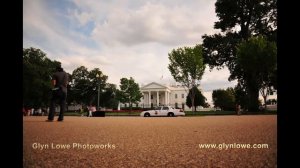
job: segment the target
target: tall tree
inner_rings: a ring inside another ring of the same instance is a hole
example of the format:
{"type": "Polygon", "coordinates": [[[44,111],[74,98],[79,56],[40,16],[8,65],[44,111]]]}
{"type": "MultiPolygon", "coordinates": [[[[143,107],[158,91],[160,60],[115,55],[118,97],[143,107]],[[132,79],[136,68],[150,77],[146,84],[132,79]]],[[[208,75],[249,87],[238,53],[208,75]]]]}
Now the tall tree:
{"type": "MultiPolygon", "coordinates": [[[[73,84],[74,99],[78,103],[89,105],[90,104],[98,104],[98,93],[99,95],[100,93],[99,98],[101,98],[101,94],[103,90],[105,93],[106,83],[108,76],[104,75],[100,69],[96,68],[90,71],[88,71],[86,67],[82,66],[80,66],[74,70],[72,74],[73,84]]],[[[104,104],[105,103],[100,100],[99,101],[99,106],[104,105],[104,104]]]]}
{"type": "Polygon", "coordinates": [[[219,21],[215,22],[214,29],[221,29],[222,32],[225,32],[239,30],[239,34],[243,39],[247,39],[253,34],[259,34],[272,37],[275,29],[277,28],[277,0],[234,0],[236,1],[228,0],[218,0],[215,4],[215,10],[219,21]]]}
{"type": "Polygon", "coordinates": [[[120,89],[118,93],[118,99],[123,103],[129,103],[130,109],[131,111],[132,109],[132,104],[135,103],[136,103],[141,100],[142,94],[140,91],[139,86],[134,80],[131,76],[129,79],[125,78],[121,78],[120,81],[120,89]]]}
{"type": "Polygon", "coordinates": [[[237,76],[239,80],[243,80],[247,88],[247,92],[250,96],[249,95],[250,101],[249,99],[248,109],[252,111],[257,111],[259,106],[258,97],[259,99],[259,90],[265,91],[264,90],[270,88],[272,82],[271,77],[273,73],[277,68],[277,48],[275,43],[267,41],[263,36],[259,36],[257,37],[253,37],[246,41],[244,41],[238,45],[237,50],[237,65],[238,69],[235,70],[237,76]]]}
{"type": "Polygon", "coordinates": [[[83,104],[89,104],[89,100],[85,99],[88,97],[90,97],[88,93],[89,84],[88,73],[89,73],[86,67],[82,66],[81,66],[72,71],[72,82],[73,86],[72,90],[74,94],[74,101],[75,99],[76,103],[83,104]]]}
{"type": "Polygon", "coordinates": [[[112,108],[117,108],[118,104],[117,93],[117,89],[115,84],[113,84],[107,83],[105,87],[105,92],[102,94],[101,101],[104,105],[105,107],[112,108]]]}
{"type": "Polygon", "coordinates": [[[203,63],[202,51],[202,47],[201,45],[197,45],[194,47],[185,47],[176,49],[173,49],[171,53],[168,54],[170,63],[169,63],[168,67],[171,74],[175,80],[175,81],[179,82],[184,86],[187,88],[187,92],[191,89],[191,94],[189,94],[189,98],[191,99],[192,107],[194,107],[195,102],[194,102],[196,91],[191,88],[195,87],[199,86],[201,80],[204,73],[205,67],[203,63]]]}
{"type": "Polygon", "coordinates": [[[194,111],[196,111],[196,107],[198,106],[202,106],[203,107],[207,105],[206,102],[207,99],[204,96],[201,92],[197,87],[192,87],[194,88],[190,89],[188,94],[190,95],[191,93],[192,95],[192,89],[194,90],[195,94],[194,102],[194,106],[192,106],[192,103],[190,98],[189,97],[189,96],[186,97],[186,103],[189,108],[194,107],[194,111]]]}
{"type": "Polygon", "coordinates": [[[51,61],[46,55],[46,53],[39,49],[34,48],[30,48],[24,48],[23,51],[23,102],[25,106],[33,107],[38,108],[36,107],[48,106],[51,96],[51,76],[55,70],[55,67],[61,63],[56,61],[51,61]]]}
{"type": "Polygon", "coordinates": [[[235,96],[235,103],[241,106],[241,109],[243,109],[247,108],[248,101],[247,92],[245,88],[246,87],[241,86],[241,83],[239,83],[235,86],[234,90],[235,96]]]}
{"type": "Polygon", "coordinates": [[[212,97],[214,104],[215,107],[218,107],[222,109],[223,110],[234,110],[235,108],[235,98],[234,89],[232,88],[228,88],[225,90],[221,89],[215,90],[213,90],[212,97]]]}
{"type": "MultiPolygon", "coordinates": [[[[222,33],[211,35],[206,35],[202,36],[203,40],[204,54],[204,61],[211,69],[215,67],[219,69],[227,66],[231,74],[228,80],[231,80],[243,78],[240,73],[236,72],[240,67],[237,64],[237,53],[236,46],[244,40],[246,40],[252,36],[262,35],[266,36],[269,41],[277,41],[277,0],[238,0],[234,1],[230,0],[218,0],[215,4],[215,9],[217,16],[219,19],[214,26],[215,29],[221,29],[222,33]]],[[[251,89],[247,88],[249,99],[255,99],[252,97],[256,97],[256,93],[252,93],[251,89]]],[[[244,87],[248,87],[243,80],[238,80],[239,84],[241,82],[240,86],[244,87]]],[[[276,89],[276,75],[274,75],[272,84],[276,89]]]]}

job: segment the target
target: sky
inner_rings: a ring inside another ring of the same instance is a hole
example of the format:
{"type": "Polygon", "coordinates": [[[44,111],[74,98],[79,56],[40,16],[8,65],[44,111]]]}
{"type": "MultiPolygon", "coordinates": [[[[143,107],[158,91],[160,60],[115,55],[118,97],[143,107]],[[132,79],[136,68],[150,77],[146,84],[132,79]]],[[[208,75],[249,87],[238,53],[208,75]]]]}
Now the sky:
{"type": "MultiPolygon", "coordinates": [[[[119,85],[122,77],[126,78],[133,77],[138,84],[145,85],[151,82],[156,82],[169,85],[175,82],[168,69],[169,60],[168,55],[172,50],[181,47],[188,46],[192,47],[202,43],[202,35],[206,34],[211,35],[220,31],[213,29],[214,22],[218,20],[215,13],[214,4],[216,0],[102,0],[23,0],[23,47],[26,48],[32,47],[41,49],[49,59],[60,61],[65,71],[71,74],[73,70],[81,66],[84,66],[91,70],[98,67],[105,75],[108,75],[108,82],[119,85]]],[[[227,68],[220,70],[213,69],[211,72],[207,66],[201,81],[201,88],[205,91],[209,92],[215,89],[224,89],[228,87],[235,87],[236,81],[228,82],[229,72],[227,68]]]]}

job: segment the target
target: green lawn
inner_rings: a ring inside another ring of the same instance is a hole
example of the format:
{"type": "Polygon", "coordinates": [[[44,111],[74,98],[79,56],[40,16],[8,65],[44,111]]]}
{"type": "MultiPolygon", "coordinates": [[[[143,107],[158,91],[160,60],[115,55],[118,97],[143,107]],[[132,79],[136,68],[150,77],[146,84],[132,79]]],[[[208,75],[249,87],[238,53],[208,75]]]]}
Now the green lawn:
{"type": "MultiPolygon", "coordinates": [[[[106,112],[105,115],[108,116],[139,116],[140,114],[140,112],[130,112],[132,113],[128,112],[118,112],[120,113],[116,112],[106,112]]],[[[81,116],[83,114],[83,116],[87,116],[88,114],[88,112],[86,112],[81,114],[77,112],[65,112],[64,115],[67,116],[81,116]]]]}
{"type": "MultiPolygon", "coordinates": [[[[199,116],[216,115],[236,115],[236,112],[234,111],[199,111],[195,112],[189,111],[185,111],[186,116],[199,116]]],[[[140,114],[140,112],[107,112],[106,111],[105,116],[139,116],[140,114]]],[[[266,111],[264,112],[242,112],[242,115],[256,115],[273,114],[277,114],[277,111],[266,111]]],[[[82,114],[85,116],[87,116],[87,112],[81,114],[77,112],[65,112],[64,116],[81,116],[82,114]]]]}

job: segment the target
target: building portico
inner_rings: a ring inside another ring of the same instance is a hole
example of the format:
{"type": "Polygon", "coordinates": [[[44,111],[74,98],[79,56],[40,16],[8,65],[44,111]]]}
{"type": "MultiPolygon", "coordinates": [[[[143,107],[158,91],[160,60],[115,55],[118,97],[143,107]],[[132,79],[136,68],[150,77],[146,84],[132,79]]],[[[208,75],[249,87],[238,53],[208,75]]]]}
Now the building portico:
{"type": "Polygon", "coordinates": [[[170,103],[170,96],[171,92],[169,88],[160,84],[153,82],[149,84],[142,87],[141,90],[141,91],[143,95],[142,104],[143,102],[144,107],[149,108],[150,107],[162,105],[169,105],[170,103]]]}

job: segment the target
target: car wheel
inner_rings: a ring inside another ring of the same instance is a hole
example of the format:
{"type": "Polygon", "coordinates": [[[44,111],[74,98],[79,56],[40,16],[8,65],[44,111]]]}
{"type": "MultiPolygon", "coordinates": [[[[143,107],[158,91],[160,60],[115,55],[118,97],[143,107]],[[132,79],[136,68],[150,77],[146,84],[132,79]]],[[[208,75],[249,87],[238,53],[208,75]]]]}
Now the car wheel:
{"type": "Polygon", "coordinates": [[[145,113],[144,116],[145,117],[150,117],[150,114],[149,113],[145,113]]]}
{"type": "Polygon", "coordinates": [[[171,112],[169,113],[168,114],[169,117],[174,117],[174,113],[171,112]]]}

